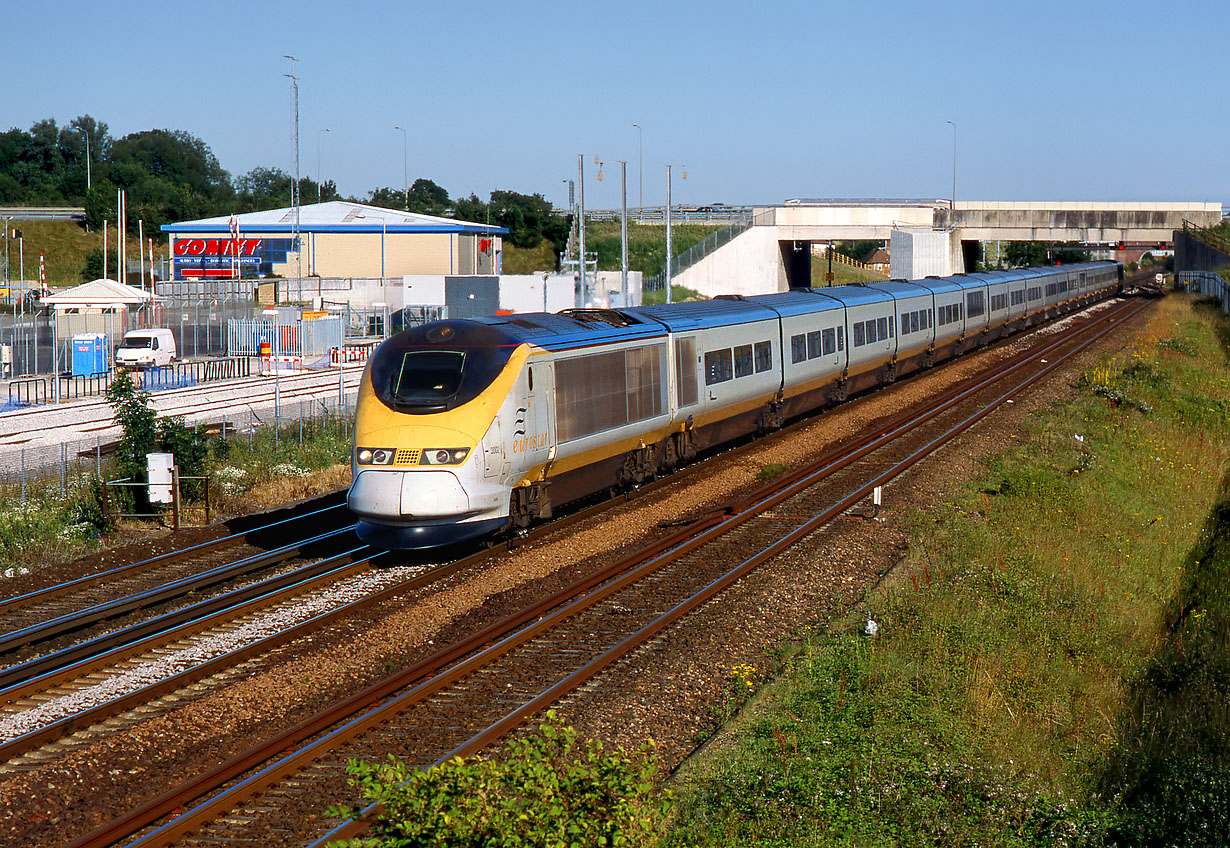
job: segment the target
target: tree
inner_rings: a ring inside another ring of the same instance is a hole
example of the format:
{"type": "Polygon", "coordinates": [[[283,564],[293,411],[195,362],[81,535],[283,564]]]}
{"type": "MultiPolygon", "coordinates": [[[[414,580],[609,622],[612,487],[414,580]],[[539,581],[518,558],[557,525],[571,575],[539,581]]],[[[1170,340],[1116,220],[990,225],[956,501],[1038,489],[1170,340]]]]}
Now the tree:
{"type": "Polygon", "coordinates": [[[406,206],[406,194],[404,190],[385,187],[381,187],[372,191],[367,198],[366,203],[373,206],[398,210],[404,210],[406,206]]]}
{"type": "Polygon", "coordinates": [[[105,162],[109,159],[111,140],[106,123],[99,122],[90,115],[76,117],[60,131],[59,144],[66,163],[62,191],[66,198],[83,199],[95,181],[101,181],[105,174],[105,162]]]}
{"type": "Polygon", "coordinates": [[[459,220],[479,223],[486,222],[489,212],[489,207],[475,194],[471,193],[470,197],[457,199],[453,204],[452,217],[459,220]]]}
{"type": "Polygon", "coordinates": [[[127,371],[120,371],[112,381],[106,392],[107,401],[113,410],[116,423],[121,426],[122,432],[116,451],[117,461],[121,471],[126,476],[136,478],[145,473],[147,464],[146,456],[156,445],[156,414],[150,405],[150,393],[136,385],[127,371]]]}
{"type": "MultiPolygon", "coordinates": [[[[574,753],[576,733],[549,711],[537,734],[510,742],[499,760],[457,758],[427,771],[418,771],[392,757],[378,765],[353,761],[347,769],[366,800],[383,802],[384,813],[371,824],[369,835],[344,843],[352,848],[396,848],[484,846],[499,848],[546,845],[602,846],[647,844],[669,809],[669,797],[655,803],[654,790],[657,765],[646,747],[638,758],[621,749],[607,754],[600,743],[589,741],[582,752],[574,753]]],[[[335,807],[328,814],[355,818],[359,808],[335,807]]]]}
{"type": "Polygon", "coordinates": [[[108,177],[118,187],[127,190],[128,223],[135,230],[139,218],[152,228],[168,222],[185,220],[213,213],[234,202],[230,178],[203,140],[182,131],[150,130],[127,135],[112,144],[108,177]]]}
{"type": "Polygon", "coordinates": [[[409,197],[409,207],[411,211],[432,215],[443,215],[447,210],[450,204],[450,199],[447,191],[429,179],[420,178],[415,180],[410,188],[409,197]]]}
{"type": "Polygon", "coordinates": [[[81,282],[88,282],[102,278],[116,279],[118,275],[118,259],[116,251],[109,251],[107,257],[108,269],[103,269],[104,253],[101,247],[90,249],[85,258],[85,265],[81,272],[81,282]]]}

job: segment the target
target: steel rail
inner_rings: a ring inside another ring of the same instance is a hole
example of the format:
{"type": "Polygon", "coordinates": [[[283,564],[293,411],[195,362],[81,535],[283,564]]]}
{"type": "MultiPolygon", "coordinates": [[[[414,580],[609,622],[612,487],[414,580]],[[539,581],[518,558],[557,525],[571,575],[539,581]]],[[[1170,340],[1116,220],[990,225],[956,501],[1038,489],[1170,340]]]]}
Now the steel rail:
{"type": "MultiPolygon", "coordinates": [[[[340,529],[326,532],[265,553],[259,554],[188,577],[182,578],[127,596],[100,603],[11,633],[0,639],[0,653],[6,653],[60,634],[81,628],[233,579],[255,569],[285,561],[301,554],[311,546],[353,531],[354,524],[340,529]]],[[[0,671],[0,686],[9,685],[23,664],[0,671]]]]}
{"type": "Polygon", "coordinates": [[[331,511],[345,505],[335,505],[284,519],[246,531],[234,533],[185,548],[75,579],[34,591],[0,600],[0,614],[18,606],[26,606],[109,580],[113,580],[141,569],[151,569],[180,560],[190,555],[200,554],[242,543],[251,535],[267,531],[286,523],[299,520],[331,511]]]}
{"type": "MultiPolygon", "coordinates": [[[[420,680],[427,675],[481,648],[512,629],[542,615],[542,610],[558,605],[582,592],[588,592],[614,574],[627,570],[632,559],[645,562],[646,550],[622,559],[611,567],[562,589],[541,603],[510,616],[459,642],[417,662],[395,675],[339,704],[333,709],[285,731],[262,745],[219,766],[193,783],[167,792],[104,827],[73,842],[71,848],[93,848],[112,844],[210,792],[220,785],[267,761],[273,756],[339,722],[339,716],[352,716],[356,711],[420,680]]],[[[682,545],[680,556],[695,546],[685,544],[696,535],[723,521],[723,515],[715,513],[700,516],[692,523],[653,543],[651,550],[654,556],[682,545]]],[[[1036,358],[1056,346],[1052,344],[1042,348],[1033,348],[1024,355],[1025,360],[1036,358]]],[[[488,554],[480,553],[466,559],[479,562],[488,554]]],[[[558,521],[540,528],[548,532],[558,527],[558,521]]],[[[461,567],[461,560],[449,567],[461,567]]]]}
{"type": "MultiPolygon", "coordinates": [[[[471,756],[499,739],[533,715],[589,682],[615,663],[718,595],[759,566],[775,557],[861,501],[873,491],[911,468],[927,456],[947,444],[1001,406],[1012,397],[1044,377],[1114,329],[1108,325],[1057,359],[989,402],[898,462],[852,491],[708,584],[702,589],[539,694],[437,759],[431,767],[441,765],[456,757],[471,756]]],[[[383,812],[382,802],[376,802],[361,810],[359,818],[344,822],[307,847],[322,848],[328,843],[356,837],[365,831],[370,821],[383,812]]],[[[772,495],[748,508],[761,514],[780,500],[772,495]]],[[[714,534],[720,526],[705,534],[714,534]]],[[[1130,314],[1135,314],[1145,307],[1140,307],[1130,314]]]]}
{"type": "MultiPolygon", "coordinates": [[[[297,568],[284,574],[226,592],[179,609],[113,631],[7,668],[0,672],[0,699],[9,702],[20,696],[12,694],[25,689],[37,678],[56,673],[74,664],[123,647],[149,635],[167,631],[200,617],[211,614],[318,572],[322,568],[319,562],[297,568]]],[[[298,555],[306,545],[319,542],[351,532],[353,528],[344,528],[280,549],[243,560],[226,567],[241,575],[248,569],[275,564],[298,555]]],[[[135,608],[143,607],[130,598],[120,600],[127,605],[136,604],[135,608]]]]}
{"type": "MultiPolygon", "coordinates": [[[[132,692],[66,717],[0,744],[0,761],[10,760],[44,744],[63,738],[118,714],[131,707],[148,702],[273,649],[346,613],[353,611],[356,605],[371,603],[368,597],[325,612],[238,649],[218,656],[132,692]]],[[[356,559],[368,546],[361,546],[319,563],[312,574],[298,575],[301,579],[243,603],[192,621],[188,627],[163,630],[140,642],[124,646],[84,662],[92,666],[103,660],[113,666],[156,645],[193,637],[218,626],[223,619],[233,619],[248,615],[347,576],[367,570],[382,553],[356,559]]],[[[35,688],[44,690],[72,675],[80,678],[93,670],[80,664],[31,682],[19,688],[28,691],[35,688]]],[[[3,693],[10,702],[20,696],[11,691],[3,693]]]]}

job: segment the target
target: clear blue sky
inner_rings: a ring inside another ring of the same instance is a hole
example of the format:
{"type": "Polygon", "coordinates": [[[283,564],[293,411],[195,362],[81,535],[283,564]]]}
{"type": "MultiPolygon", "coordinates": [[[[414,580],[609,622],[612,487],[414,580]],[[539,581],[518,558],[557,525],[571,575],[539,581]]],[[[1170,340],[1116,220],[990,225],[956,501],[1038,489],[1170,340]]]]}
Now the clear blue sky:
{"type": "MultiPolygon", "coordinates": [[[[182,129],[205,140],[233,177],[260,165],[295,170],[287,53],[300,58],[300,173],[316,177],[318,141],[321,169],[345,193],[361,197],[376,186],[403,186],[403,136],[393,125],[405,126],[409,178],[430,177],[455,197],[501,189],[541,194],[562,206],[581,151],[628,161],[628,204],[639,202],[637,122],[643,127],[644,203],[664,203],[666,162],[686,164],[689,178],[673,185],[678,203],[774,203],[790,197],[949,197],[952,183],[953,121],[957,127],[957,198],[976,200],[1129,200],[1230,201],[1226,146],[1230,117],[1217,81],[1230,37],[1230,5],[1223,1],[1053,0],[961,2],[670,2],[329,2],[99,3],[68,0],[57,5],[21,3],[5,9],[0,42],[6,72],[0,103],[0,127],[25,129],[44,117],[63,123],[86,113],[108,124],[113,137],[151,128],[182,129]]],[[[618,165],[608,164],[602,184],[587,161],[587,207],[619,206],[618,165]]]]}

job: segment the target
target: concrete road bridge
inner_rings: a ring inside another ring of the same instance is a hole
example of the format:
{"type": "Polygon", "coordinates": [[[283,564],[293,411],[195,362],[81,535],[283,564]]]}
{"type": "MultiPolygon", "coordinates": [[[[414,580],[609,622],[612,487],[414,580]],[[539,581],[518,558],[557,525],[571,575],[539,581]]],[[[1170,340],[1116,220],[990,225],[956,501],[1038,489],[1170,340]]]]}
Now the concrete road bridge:
{"type": "Polygon", "coordinates": [[[746,230],[688,267],[673,273],[673,282],[705,294],[752,294],[787,290],[792,284],[809,285],[814,245],[835,240],[884,240],[889,246],[892,278],[909,278],[965,272],[977,259],[981,242],[1034,241],[1078,244],[1096,251],[1114,252],[1129,244],[1169,246],[1185,220],[1205,228],[1221,222],[1221,203],[1145,202],[1030,202],[911,200],[796,199],[777,206],[755,207],[746,230]]]}

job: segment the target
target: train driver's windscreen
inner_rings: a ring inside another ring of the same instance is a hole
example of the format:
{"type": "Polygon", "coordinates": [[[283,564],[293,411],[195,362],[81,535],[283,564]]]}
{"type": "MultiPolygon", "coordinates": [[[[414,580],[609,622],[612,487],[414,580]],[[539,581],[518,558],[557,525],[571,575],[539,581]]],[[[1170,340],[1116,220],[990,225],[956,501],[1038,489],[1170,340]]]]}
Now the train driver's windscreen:
{"type": "Polygon", "coordinates": [[[391,389],[392,398],[396,404],[431,405],[445,404],[456,395],[461,385],[465,367],[466,354],[462,351],[421,350],[406,352],[403,356],[400,370],[391,389]]]}
{"type": "Polygon", "coordinates": [[[372,389],[381,402],[394,411],[411,414],[433,414],[457,408],[477,398],[500,374],[509,361],[513,351],[522,344],[521,340],[488,325],[464,320],[447,320],[408,328],[382,343],[372,355],[370,370],[372,389]]]}

